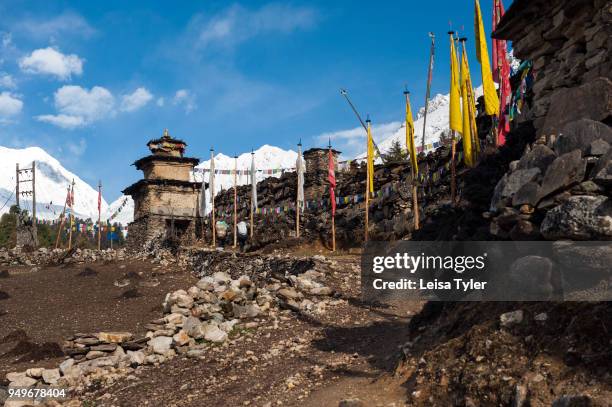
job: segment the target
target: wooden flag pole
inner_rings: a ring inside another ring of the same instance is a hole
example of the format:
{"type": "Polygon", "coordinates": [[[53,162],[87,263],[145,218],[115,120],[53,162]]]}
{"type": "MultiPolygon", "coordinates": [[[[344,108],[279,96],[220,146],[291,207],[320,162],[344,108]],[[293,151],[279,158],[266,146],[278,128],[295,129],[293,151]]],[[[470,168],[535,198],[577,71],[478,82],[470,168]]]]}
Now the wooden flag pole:
{"type": "MultiPolygon", "coordinates": [[[[98,206],[98,250],[102,249],[101,248],[101,214],[100,203],[98,206]]],[[[98,189],[99,191],[99,199],[101,196],[101,190],[102,186],[101,185],[101,181],[99,181],[98,189]]]]}
{"type": "MultiPolygon", "coordinates": [[[[211,202],[212,210],[211,215],[212,223],[211,227],[212,231],[212,245],[214,249],[216,246],[216,229],[215,224],[216,226],[215,217],[215,200],[214,191],[210,188],[211,202]]],[[[211,162],[209,176],[209,185],[211,185],[210,180],[212,176],[213,182],[213,188],[214,186],[214,149],[212,148],[210,149],[211,155],[211,162]]]]}
{"type": "MultiPolygon", "coordinates": [[[[60,223],[56,237],[55,248],[56,250],[59,246],[59,241],[61,234],[61,232],[65,222],[65,217],[66,207],[68,200],[67,202],[67,198],[64,203],[64,206],[62,212],[60,216],[60,223]]],[[[70,190],[70,186],[68,186],[68,191],[67,193],[69,197],[70,190]]]]}
{"type": "MultiPolygon", "coordinates": [[[[70,201],[70,214],[69,231],[69,235],[68,250],[70,250],[72,245],[72,237],[73,217],[73,209],[74,185],[75,183],[73,179],[72,183],[70,201]]],[[[112,244],[112,239],[111,242],[112,244]]]]}
{"type": "Polygon", "coordinates": [[[233,243],[233,247],[236,248],[237,246],[237,156],[234,156],[235,160],[234,179],[233,178],[234,184],[234,212],[233,243]]]}
{"type": "MultiPolygon", "coordinates": [[[[417,182],[416,169],[411,163],[410,168],[411,166],[412,186],[412,203],[413,209],[414,229],[418,231],[420,227],[419,220],[419,210],[418,205],[417,182]]],[[[406,101],[406,107],[410,103],[409,92],[406,90],[404,93],[406,101]]],[[[413,140],[411,141],[416,150],[415,140],[414,139],[415,135],[413,130],[413,140]]],[[[408,151],[412,149],[407,146],[408,151]]],[[[417,162],[416,157],[413,162],[417,162]]],[[[410,153],[416,153],[416,151],[410,153]]]]}
{"type": "Polygon", "coordinates": [[[455,132],[453,129],[451,132],[451,204],[454,206],[456,202],[456,167],[455,163],[456,147],[456,137],[455,132]]]}
{"type": "MultiPolygon", "coordinates": [[[[251,194],[251,198],[250,219],[250,236],[251,240],[253,238],[254,230],[254,225],[253,227],[254,221],[254,209],[255,203],[253,199],[254,197],[252,192],[251,194]]],[[[251,172],[252,182],[255,183],[255,187],[256,189],[256,184],[255,173],[253,173],[253,166],[252,164],[251,172]]],[[[254,160],[254,153],[252,150],[252,160],[254,160]]]]}
{"type": "Polygon", "coordinates": [[[296,181],[297,185],[296,190],[296,236],[298,239],[300,236],[300,206],[299,195],[300,175],[298,171],[302,171],[301,166],[302,165],[301,150],[302,145],[300,140],[298,144],[298,160],[300,160],[300,168],[295,168],[297,169],[296,174],[296,181]]]}

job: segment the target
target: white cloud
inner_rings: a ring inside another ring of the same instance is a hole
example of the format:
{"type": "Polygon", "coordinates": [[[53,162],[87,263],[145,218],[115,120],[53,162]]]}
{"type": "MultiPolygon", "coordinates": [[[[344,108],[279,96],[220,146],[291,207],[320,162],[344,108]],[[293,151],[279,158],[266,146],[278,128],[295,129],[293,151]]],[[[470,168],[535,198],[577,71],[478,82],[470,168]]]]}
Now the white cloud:
{"type": "Polygon", "coordinates": [[[110,91],[102,87],[96,86],[88,90],[79,86],[68,85],[62,87],[55,92],[54,97],[54,104],[59,113],[56,115],[48,115],[36,116],[37,120],[50,123],[60,127],[69,129],[84,126],[101,119],[114,114],[113,110],[115,101],[113,96],[110,91]]]}
{"type": "MultiPolygon", "coordinates": [[[[314,138],[316,143],[326,145],[331,140],[333,148],[342,151],[342,156],[352,158],[366,150],[366,133],[362,126],[350,129],[342,130],[331,132],[326,132],[319,135],[314,138]]],[[[372,135],[376,144],[395,134],[402,125],[402,122],[390,122],[372,126],[372,135]]]]}
{"type": "Polygon", "coordinates": [[[120,110],[127,112],[135,111],[146,105],[150,101],[153,99],[153,95],[144,87],[140,87],[135,90],[132,94],[124,95],[122,99],[120,110]]]}
{"type": "Polygon", "coordinates": [[[195,96],[189,91],[185,89],[177,90],[173,98],[172,103],[175,105],[182,105],[187,113],[191,112],[197,107],[195,103],[195,96]]]}
{"type": "Polygon", "coordinates": [[[10,118],[19,114],[23,107],[23,102],[17,96],[5,91],[5,92],[0,93],[0,121],[6,121],[10,118]]]}
{"type": "Polygon", "coordinates": [[[52,39],[69,34],[73,34],[86,38],[92,36],[96,31],[83,17],[78,14],[71,12],[66,12],[51,18],[26,18],[16,23],[13,28],[16,32],[25,33],[31,37],[43,39],[52,39]]]}
{"type": "Polygon", "coordinates": [[[309,28],[316,24],[318,16],[315,10],[305,7],[297,7],[281,4],[268,4],[256,10],[250,10],[238,5],[233,6],[205,21],[201,16],[197,17],[190,24],[197,34],[197,42],[199,46],[205,47],[214,43],[229,46],[235,45],[255,36],[266,33],[289,33],[296,30],[309,28]]]}
{"type": "Polygon", "coordinates": [[[16,82],[15,82],[13,77],[10,75],[6,73],[0,73],[0,87],[2,88],[15,89],[16,87],[16,82]]]}
{"type": "Polygon", "coordinates": [[[65,129],[72,129],[80,127],[85,126],[86,122],[82,117],[62,114],[56,115],[40,115],[35,117],[39,121],[49,123],[65,129]]]}
{"type": "Polygon", "coordinates": [[[164,97],[159,97],[156,102],[157,106],[162,107],[164,106],[165,102],[165,101],[164,97]]]}
{"type": "Polygon", "coordinates": [[[43,74],[52,75],[62,80],[70,79],[72,74],[81,75],[83,71],[83,60],[74,54],[66,55],[62,53],[57,49],[50,47],[34,50],[30,55],[22,58],[19,62],[20,68],[25,72],[36,74],[43,74]]]}

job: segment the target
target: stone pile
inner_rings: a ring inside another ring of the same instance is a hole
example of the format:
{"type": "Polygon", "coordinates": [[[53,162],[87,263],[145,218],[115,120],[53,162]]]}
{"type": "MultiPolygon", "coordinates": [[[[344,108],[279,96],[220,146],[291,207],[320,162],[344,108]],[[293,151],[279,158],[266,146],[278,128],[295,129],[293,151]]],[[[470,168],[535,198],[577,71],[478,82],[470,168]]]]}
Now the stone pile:
{"type": "Polygon", "coordinates": [[[78,248],[68,251],[64,249],[57,249],[41,248],[31,251],[24,250],[20,248],[7,249],[5,248],[0,248],[0,265],[20,266],[22,265],[29,266],[53,264],[64,263],[62,264],[77,263],[84,263],[100,261],[121,261],[126,259],[126,251],[122,249],[116,250],[104,250],[82,249],[78,248]]]}
{"type": "Polygon", "coordinates": [[[520,159],[511,163],[510,170],[497,184],[491,202],[490,214],[485,216],[492,216],[491,233],[503,239],[524,240],[558,240],[562,239],[583,240],[612,240],[612,150],[612,129],[604,123],[583,119],[565,124],[562,134],[539,138],[520,159]]]}

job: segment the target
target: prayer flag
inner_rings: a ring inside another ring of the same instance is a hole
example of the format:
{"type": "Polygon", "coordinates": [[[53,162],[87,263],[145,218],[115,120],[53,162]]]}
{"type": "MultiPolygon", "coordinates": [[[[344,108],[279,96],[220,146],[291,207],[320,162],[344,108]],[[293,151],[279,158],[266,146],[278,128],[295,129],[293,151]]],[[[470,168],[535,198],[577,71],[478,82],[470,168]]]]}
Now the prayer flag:
{"type": "Polygon", "coordinates": [[[457,60],[455,44],[453,33],[450,33],[450,60],[451,72],[449,118],[449,128],[461,134],[463,130],[460,103],[459,73],[457,65],[457,60]]]}
{"type": "Polygon", "coordinates": [[[492,76],[487,47],[487,39],[485,33],[479,1],[480,0],[475,0],[475,16],[476,52],[477,58],[481,65],[481,71],[484,95],[485,111],[487,115],[499,115],[499,100],[493,80],[492,76]]]}
{"type": "Polygon", "coordinates": [[[330,186],[330,198],[332,209],[332,216],[335,216],[336,207],[335,194],[336,182],[335,173],[335,169],[333,156],[331,148],[329,148],[328,157],[328,179],[330,186]]]}

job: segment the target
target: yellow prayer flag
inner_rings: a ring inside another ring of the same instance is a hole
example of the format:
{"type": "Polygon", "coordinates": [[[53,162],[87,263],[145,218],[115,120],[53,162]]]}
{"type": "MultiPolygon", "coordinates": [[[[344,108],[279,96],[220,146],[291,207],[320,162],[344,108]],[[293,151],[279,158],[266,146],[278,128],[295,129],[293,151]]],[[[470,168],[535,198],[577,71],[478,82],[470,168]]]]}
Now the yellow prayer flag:
{"type": "Polygon", "coordinates": [[[474,164],[472,137],[470,114],[471,112],[470,103],[470,99],[468,95],[469,77],[469,71],[465,52],[463,51],[461,61],[461,93],[462,101],[463,121],[462,140],[464,155],[464,162],[466,166],[472,167],[474,164]]]}
{"type": "Polygon", "coordinates": [[[414,170],[414,174],[417,175],[418,173],[418,168],[417,155],[415,141],[415,136],[413,116],[411,110],[410,102],[407,96],[406,101],[406,144],[408,152],[409,153],[412,167],[414,170]]]}
{"type": "Polygon", "coordinates": [[[374,145],[372,136],[371,131],[371,126],[368,120],[367,133],[367,157],[368,181],[367,179],[368,187],[368,191],[372,194],[374,191],[374,181],[373,183],[374,175],[374,145]]]}
{"type": "Polygon", "coordinates": [[[449,125],[450,129],[461,133],[463,130],[461,113],[460,102],[459,73],[457,61],[456,52],[453,35],[451,32],[450,37],[451,81],[450,86],[450,90],[449,125]]]}
{"type": "Polygon", "coordinates": [[[486,115],[499,115],[499,100],[492,76],[487,45],[487,40],[485,33],[479,1],[480,0],[475,0],[475,41],[477,58],[481,65],[481,71],[484,97],[485,109],[486,115]]]}

